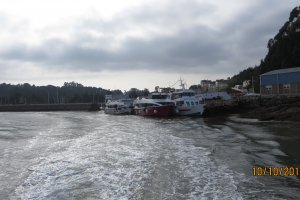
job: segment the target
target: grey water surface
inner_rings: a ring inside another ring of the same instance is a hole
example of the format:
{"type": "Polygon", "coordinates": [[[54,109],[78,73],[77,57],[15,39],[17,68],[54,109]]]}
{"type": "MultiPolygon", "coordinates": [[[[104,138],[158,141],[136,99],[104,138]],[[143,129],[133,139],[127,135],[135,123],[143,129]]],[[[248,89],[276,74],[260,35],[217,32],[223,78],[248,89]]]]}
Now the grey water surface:
{"type": "Polygon", "coordinates": [[[300,123],[288,122],[262,122],[251,119],[244,119],[234,115],[224,117],[196,118],[185,117],[165,119],[146,118],[137,116],[118,116],[106,115],[101,112],[29,112],[27,113],[0,113],[0,199],[151,199],[155,200],[164,199],[168,200],[187,199],[300,199],[300,178],[295,176],[285,177],[264,176],[258,177],[252,175],[252,167],[257,165],[262,166],[300,166],[300,123]]]}

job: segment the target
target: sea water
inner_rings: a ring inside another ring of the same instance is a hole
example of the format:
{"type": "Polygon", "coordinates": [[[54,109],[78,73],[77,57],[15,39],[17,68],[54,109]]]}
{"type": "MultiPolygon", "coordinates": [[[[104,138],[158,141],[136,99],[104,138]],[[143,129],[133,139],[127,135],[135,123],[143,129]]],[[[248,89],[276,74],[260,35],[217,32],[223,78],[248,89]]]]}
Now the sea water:
{"type": "Polygon", "coordinates": [[[235,115],[219,117],[201,118],[180,117],[167,119],[147,118],[132,115],[124,116],[107,115],[102,112],[30,112],[26,113],[0,113],[0,199],[151,199],[155,200],[162,199],[168,200],[185,199],[300,199],[300,176],[258,176],[253,174],[253,167],[260,166],[283,167],[287,166],[300,167],[300,124],[289,122],[263,122],[251,119],[245,119],[235,115]]]}

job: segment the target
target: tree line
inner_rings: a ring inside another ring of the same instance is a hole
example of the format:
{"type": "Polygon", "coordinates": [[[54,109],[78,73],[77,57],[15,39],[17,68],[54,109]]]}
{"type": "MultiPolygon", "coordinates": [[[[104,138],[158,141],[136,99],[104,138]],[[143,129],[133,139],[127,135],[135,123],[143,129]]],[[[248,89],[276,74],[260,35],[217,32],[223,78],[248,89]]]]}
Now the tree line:
{"type": "Polygon", "coordinates": [[[121,98],[125,96],[131,98],[136,98],[139,96],[145,96],[149,94],[148,89],[140,90],[136,88],[132,88],[128,91],[123,92],[118,89],[114,90],[110,90],[104,89],[100,87],[86,87],[79,83],[72,81],[74,82],[65,82],[63,86],[60,87],[51,85],[43,86],[39,86],[31,85],[27,83],[14,85],[4,83],[0,84],[0,104],[51,104],[74,103],[90,103],[105,102],[105,95],[110,95],[121,98]]]}

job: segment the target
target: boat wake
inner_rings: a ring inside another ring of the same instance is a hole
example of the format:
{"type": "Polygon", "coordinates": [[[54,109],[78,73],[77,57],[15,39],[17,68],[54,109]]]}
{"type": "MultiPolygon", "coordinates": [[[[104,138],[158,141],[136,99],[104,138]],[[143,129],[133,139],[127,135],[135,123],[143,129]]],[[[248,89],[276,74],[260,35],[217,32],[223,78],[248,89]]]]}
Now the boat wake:
{"type": "MultiPolygon", "coordinates": [[[[238,183],[235,177],[244,176],[233,172],[227,167],[216,163],[212,157],[209,149],[194,146],[192,140],[176,137],[171,134],[173,130],[167,127],[157,127],[152,120],[144,119],[143,123],[134,122],[128,123],[127,118],[120,118],[118,123],[110,121],[110,116],[103,117],[110,122],[100,127],[93,127],[91,131],[79,137],[60,140],[48,144],[45,151],[40,154],[40,161],[28,169],[28,176],[25,180],[15,191],[15,196],[11,196],[12,199],[67,199],[71,198],[80,199],[197,199],[201,198],[208,199],[226,199],[231,198],[242,199],[242,195],[238,192],[237,187],[238,183]]],[[[58,127],[51,135],[57,136],[66,127],[58,127]]]]}

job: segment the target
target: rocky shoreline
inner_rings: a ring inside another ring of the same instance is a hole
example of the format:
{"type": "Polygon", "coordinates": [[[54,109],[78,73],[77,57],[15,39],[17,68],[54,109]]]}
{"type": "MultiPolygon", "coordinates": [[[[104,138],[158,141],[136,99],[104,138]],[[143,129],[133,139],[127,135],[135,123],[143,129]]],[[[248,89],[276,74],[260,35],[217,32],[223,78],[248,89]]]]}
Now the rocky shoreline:
{"type": "Polygon", "coordinates": [[[289,121],[300,122],[300,96],[293,97],[279,96],[274,96],[272,97],[261,97],[253,99],[246,98],[237,100],[238,103],[231,106],[224,106],[208,107],[205,113],[204,112],[204,117],[210,117],[222,115],[235,114],[239,114],[243,118],[250,118],[257,119],[261,121],[275,120],[276,121],[289,121]]]}
{"type": "Polygon", "coordinates": [[[300,102],[295,102],[297,103],[287,104],[278,105],[266,106],[260,106],[250,109],[249,108],[247,112],[245,112],[240,116],[247,118],[254,118],[258,119],[262,121],[274,120],[279,121],[293,121],[300,122],[300,102]]]}

